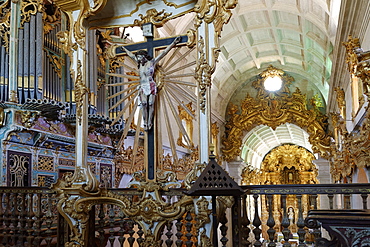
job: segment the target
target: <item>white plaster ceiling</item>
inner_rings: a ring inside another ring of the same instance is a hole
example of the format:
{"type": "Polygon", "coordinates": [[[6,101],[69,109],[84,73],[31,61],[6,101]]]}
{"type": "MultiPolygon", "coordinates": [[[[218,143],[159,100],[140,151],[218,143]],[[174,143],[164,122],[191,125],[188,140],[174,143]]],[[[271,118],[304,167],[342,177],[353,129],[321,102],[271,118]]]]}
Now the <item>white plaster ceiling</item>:
{"type": "Polygon", "coordinates": [[[243,146],[241,154],[241,158],[247,163],[257,168],[260,168],[260,164],[262,163],[263,159],[268,152],[278,146],[285,144],[293,144],[304,147],[312,153],[312,147],[308,140],[309,134],[303,130],[299,127],[293,124],[287,123],[279,126],[274,130],[270,127],[261,125],[255,128],[246,135],[243,140],[243,146]]]}
{"type": "MultiPolygon", "coordinates": [[[[320,92],[325,102],[327,101],[330,75],[332,62],[331,57],[332,48],[335,38],[340,0],[244,0],[238,2],[237,6],[233,11],[233,15],[230,21],[223,29],[221,41],[221,53],[213,81],[218,92],[230,92],[229,95],[222,94],[225,104],[229,102],[234,91],[238,89],[240,83],[245,81],[249,78],[258,74],[271,64],[287,72],[293,72],[305,78],[311,86],[320,92]]],[[[227,105],[222,105],[218,110],[225,111],[227,105]]]]}

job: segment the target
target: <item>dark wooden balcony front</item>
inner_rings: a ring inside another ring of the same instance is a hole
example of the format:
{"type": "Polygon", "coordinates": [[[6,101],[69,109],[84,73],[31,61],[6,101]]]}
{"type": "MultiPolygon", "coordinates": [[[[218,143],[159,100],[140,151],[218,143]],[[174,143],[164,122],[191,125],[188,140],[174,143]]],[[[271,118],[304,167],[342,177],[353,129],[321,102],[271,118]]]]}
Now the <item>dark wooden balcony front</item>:
{"type": "MultiPolygon", "coordinates": [[[[220,246],[362,246],[370,240],[370,231],[368,203],[369,184],[316,184],[314,185],[257,185],[241,186],[245,193],[241,196],[235,197],[232,210],[226,211],[225,218],[219,219],[219,232],[220,246]],[[298,211],[294,220],[292,220],[286,207],[287,199],[293,195],[297,201],[298,211]],[[281,207],[277,210],[283,214],[280,222],[275,222],[274,217],[276,209],[271,206],[278,197],[281,207]],[[302,204],[304,196],[308,198],[309,210],[302,204]],[[327,234],[322,232],[322,227],[328,231],[332,239],[327,234]]],[[[49,189],[32,187],[20,188],[0,187],[0,246],[62,246],[69,240],[68,228],[63,219],[58,213],[56,206],[58,202],[53,191],[49,189]]],[[[118,207],[104,204],[93,207],[91,213],[91,229],[89,238],[93,240],[95,246],[139,246],[145,237],[140,225],[136,222],[122,214],[118,207]]],[[[187,213],[176,221],[166,222],[162,229],[163,246],[196,246],[196,226],[197,216],[190,207],[187,213]]],[[[185,196],[183,189],[171,189],[161,195],[170,203],[185,196]]],[[[122,195],[133,201],[142,193],[132,189],[111,189],[112,192],[122,195]]]]}

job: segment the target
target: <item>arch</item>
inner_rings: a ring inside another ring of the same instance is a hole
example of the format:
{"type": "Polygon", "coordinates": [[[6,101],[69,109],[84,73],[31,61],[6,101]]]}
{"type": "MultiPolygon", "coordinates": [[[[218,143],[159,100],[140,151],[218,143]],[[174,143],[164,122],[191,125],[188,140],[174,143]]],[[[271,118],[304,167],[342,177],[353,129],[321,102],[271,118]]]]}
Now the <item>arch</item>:
{"type": "Polygon", "coordinates": [[[267,154],[273,149],[281,145],[286,144],[293,144],[304,147],[312,153],[312,145],[308,141],[309,134],[299,127],[293,124],[288,123],[284,123],[276,128],[275,130],[265,125],[258,126],[250,131],[243,137],[240,158],[246,163],[254,167],[259,168],[266,154],[267,154]]]}
{"type": "Polygon", "coordinates": [[[257,90],[257,96],[254,98],[248,94],[238,107],[230,102],[228,109],[229,118],[226,124],[225,135],[222,140],[223,147],[222,150],[225,161],[235,160],[240,154],[242,145],[242,139],[246,133],[250,131],[258,125],[265,125],[270,127],[275,130],[279,126],[285,123],[289,123],[294,124],[305,130],[309,135],[309,142],[311,143],[313,152],[318,153],[323,157],[328,157],[330,150],[330,139],[331,135],[327,130],[328,125],[327,121],[328,119],[326,115],[320,112],[320,104],[313,97],[310,101],[311,105],[307,104],[306,95],[302,94],[298,87],[295,92],[291,93],[288,86],[294,81],[293,77],[287,75],[282,71],[270,66],[266,71],[262,72],[252,84],[257,90]],[[278,70],[284,82],[282,89],[274,93],[266,92],[263,87],[264,77],[272,70],[278,70]]]}

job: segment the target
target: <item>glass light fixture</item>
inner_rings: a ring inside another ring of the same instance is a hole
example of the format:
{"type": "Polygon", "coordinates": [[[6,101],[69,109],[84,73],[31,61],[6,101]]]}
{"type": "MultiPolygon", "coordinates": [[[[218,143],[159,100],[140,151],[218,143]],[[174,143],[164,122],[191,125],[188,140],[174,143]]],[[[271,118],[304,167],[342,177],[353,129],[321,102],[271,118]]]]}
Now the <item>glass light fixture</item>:
{"type": "Polygon", "coordinates": [[[282,81],[281,77],[277,75],[272,75],[274,76],[268,76],[264,81],[264,88],[269,91],[278,91],[282,86],[282,81]]]}

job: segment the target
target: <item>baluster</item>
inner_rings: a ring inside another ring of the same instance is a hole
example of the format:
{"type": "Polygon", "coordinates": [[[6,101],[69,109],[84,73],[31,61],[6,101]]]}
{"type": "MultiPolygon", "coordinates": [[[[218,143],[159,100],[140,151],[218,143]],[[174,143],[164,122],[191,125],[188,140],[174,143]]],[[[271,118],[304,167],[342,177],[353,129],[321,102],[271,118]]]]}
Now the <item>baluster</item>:
{"type": "Polygon", "coordinates": [[[167,238],[165,241],[165,243],[167,247],[171,247],[173,243],[172,236],[173,236],[172,229],[172,223],[173,225],[172,221],[168,221],[166,225],[167,232],[165,234],[167,238]]]}
{"type": "MultiPolygon", "coordinates": [[[[318,209],[317,208],[317,197],[319,197],[315,194],[313,195],[311,195],[311,204],[314,210],[318,209]]],[[[319,238],[321,238],[321,234],[320,227],[316,227],[315,229],[314,227],[313,233],[315,240],[319,238]]]]}
{"type": "Polygon", "coordinates": [[[284,237],[284,242],[283,247],[289,247],[291,246],[289,242],[290,229],[288,228],[290,224],[287,214],[286,203],[286,195],[281,195],[282,204],[283,212],[283,217],[282,222],[281,224],[283,228],[282,233],[284,237]]]}
{"type": "Polygon", "coordinates": [[[258,203],[258,195],[256,194],[253,195],[254,201],[255,213],[253,223],[254,227],[253,232],[255,236],[255,240],[254,246],[255,246],[259,247],[263,245],[262,244],[260,240],[260,235],[262,231],[260,228],[261,224],[261,221],[259,216],[258,203]]]}
{"type": "Polygon", "coordinates": [[[311,195],[311,205],[314,210],[317,210],[317,200],[318,196],[316,194],[312,194],[314,195],[311,195]]]}
{"type": "Polygon", "coordinates": [[[31,247],[34,240],[33,232],[34,232],[33,226],[34,224],[34,216],[35,216],[33,208],[33,195],[31,192],[27,197],[27,225],[26,229],[27,233],[27,247],[31,247]]]}
{"type": "Polygon", "coordinates": [[[273,215],[273,195],[267,195],[268,205],[269,217],[267,221],[267,226],[269,226],[269,228],[267,231],[269,238],[269,242],[268,246],[271,247],[275,247],[276,245],[275,240],[275,236],[276,230],[274,229],[275,223],[275,221],[273,215]]]}
{"type": "Polygon", "coordinates": [[[124,243],[126,238],[124,237],[125,231],[125,226],[126,222],[125,220],[125,216],[122,211],[123,210],[119,210],[119,212],[118,216],[120,219],[120,230],[118,232],[118,236],[119,234],[118,240],[120,244],[121,247],[123,247],[124,243]]]}
{"type": "Polygon", "coordinates": [[[114,245],[115,238],[114,233],[114,222],[115,214],[113,205],[110,205],[109,214],[108,213],[109,217],[109,224],[110,228],[109,231],[110,235],[108,239],[110,243],[111,246],[113,247],[114,245]]]}
{"type": "Polygon", "coordinates": [[[127,239],[129,243],[129,246],[132,247],[133,247],[134,241],[135,243],[135,238],[133,236],[135,232],[134,229],[134,224],[133,220],[129,219],[128,221],[129,231],[128,230],[129,238],[127,239]]]}
{"type": "Polygon", "coordinates": [[[242,224],[242,234],[241,232],[242,238],[242,246],[245,247],[250,246],[250,241],[248,240],[250,232],[250,228],[249,227],[250,221],[248,218],[246,207],[246,197],[244,194],[243,198],[242,211],[241,226],[242,224]]]}
{"type": "Polygon", "coordinates": [[[298,203],[298,208],[299,210],[298,215],[298,219],[296,225],[297,223],[298,231],[297,233],[299,237],[299,243],[298,247],[306,247],[306,244],[304,244],[306,231],[304,230],[305,222],[304,224],[303,214],[302,199],[302,195],[298,194],[300,195],[296,195],[296,196],[298,203]]]}
{"type": "Polygon", "coordinates": [[[136,224],[138,225],[138,229],[140,230],[137,231],[138,237],[137,241],[139,245],[140,247],[141,245],[144,241],[143,234],[144,236],[144,230],[143,232],[142,227],[140,224],[136,224]]]}
{"type": "Polygon", "coordinates": [[[344,197],[344,209],[350,209],[351,207],[351,195],[347,194],[345,194],[344,197]]]}
{"type": "Polygon", "coordinates": [[[220,240],[223,246],[221,247],[226,247],[227,241],[228,243],[228,238],[226,238],[228,227],[226,225],[228,221],[225,212],[219,221],[221,225],[220,227],[221,235],[222,235],[221,240],[220,240]]]}
{"type": "Polygon", "coordinates": [[[99,234],[100,246],[104,246],[105,240],[104,223],[105,223],[104,216],[105,218],[104,209],[104,205],[102,204],[100,204],[99,213],[98,215],[99,221],[98,220],[99,225],[98,232],[99,234]]]}
{"type": "Polygon", "coordinates": [[[333,201],[334,195],[332,194],[328,194],[327,196],[329,200],[329,209],[333,210],[331,209],[333,209],[333,201]]]}
{"type": "Polygon", "coordinates": [[[181,247],[183,244],[182,235],[183,237],[182,228],[183,224],[181,220],[181,217],[180,220],[179,218],[175,224],[176,228],[177,231],[175,235],[176,235],[177,239],[175,243],[177,247],[181,247]]]}
{"type": "Polygon", "coordinates": [[[193,235],[191,232],[193,224],[191,223],[192,219],[193,219],[190,211],[188,211],[185,218],[186,222],[185,224],[186,232],[185,237],[188,239],[185,241],[185,245],[188,247],[191,247],[193,245],[193,241],[191,241],[191,239],[193,235]]]}
{"type": "Polygon", "coordinates": [[[9,241],[10,233],[10,213],[11,215],[10,208],[11,208],[10,201],[10,193],[6,193],[5,196],[5,205],[6,207],[4,215],[5,230],[4,231],[4,237],[2,242],[4,246],[7,246],[9,241]]]}
{"type": "MultiPolygon", "coordinates": [[[[314,242],[316,242],[318,238],[322,237],[320,236],[320,231],[317,231],[315,230],[321,228],[321,223],[319,222],[315,219],[306,218],[305,222],[305,226],[309,228],[310,229],[314,229],[312,233],[312,234],[314,238],[314,242]],[[319,234],[317,234],[318,232],[319,234]]],[[[308,242],[307,240],[307,243],[312,244],[312,242],[310,241],[308,242]]]]}
{"type": "Polygon", "coordinates": [[[362,199],[363,209],[367,209],[367,199],[368,195],[366,194],[361,194],[362,199]]]}
{"type": "Polygon", "coordinates": [[[235,201],[231,208],[231,213],[232,211],[231,218],[231,230],[233,234],[232,235],[232,240],[233,246],[241,246],[242,236],[242,227],[241,223],[242,213],[242,206],[241,202],[242,198],[239,196],[234,196],[234,199],[235,201]]]}
{"type": "Polygon", "coordinates": [[[3,198],[4,194],[1,192],[0,193],[0,243],[1,243],[4,237],[4,233],[5,229],[3,223],[4,225],[4,215],[5,211],[3,207],[3,198]]]}
{"type": "Polygon", "coordinates": [[[25,240],[25,235],[26,237],[25,231],[26,233],[25,225],[26,227],[26,220],[25,203],[25,198],[26,194],[25,193],[21,193],[20,210],[20,229],[19,242],[23,247],[25,240]]]}
{"type": "Polygon", "coordinates": [[[42,219],[42,215],[41,202],[42,198],[41,194],[36,194],[36,208],[35,219],[36,217],[35,224],[35,233],[36,237],[35,238],[34,243],[36,246],[40,246],[41,240],[41,233],[42,219]]]}
{"type": "Polygon", "coordinates": [[[48,247],[52,246],[51,245],[52,237],[52,232],[51,228],[53,221],[52,205],[51,200],[51,195],[49,192],[47,195],[47,209],[45,217],[46,217],[45,221],[47,229],[45,233],[46,235],[45,241],[46,241],[48,247]]]}
{"type": "Polygon", "coordinates": [[[19,233],[18,232],[18,222],[19,224],[18,218],[19,216],[17,199],[18,195],[17,193],[12,193],[11,201],[12,209],[11,217],[12,219],[11,221],[13,226],[11,238],[12,240],[12,244],[16,245],[19,233]]]}

